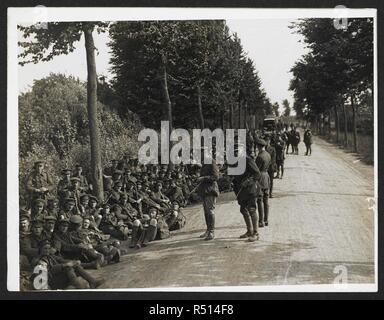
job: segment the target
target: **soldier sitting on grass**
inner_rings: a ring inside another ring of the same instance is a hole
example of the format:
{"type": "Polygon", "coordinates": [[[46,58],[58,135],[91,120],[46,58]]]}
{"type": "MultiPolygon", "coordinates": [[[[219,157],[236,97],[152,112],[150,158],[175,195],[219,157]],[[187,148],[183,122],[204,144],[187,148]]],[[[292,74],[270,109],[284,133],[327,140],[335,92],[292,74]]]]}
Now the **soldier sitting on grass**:
{"type": "Polygon", "coordinates": [[[48,272],[48,289],[67,289],[70,287],[77,289],[83,289],[96,288],[103,284],[106,280],[102,279],[96,279],[83,269],[79,260],[67,260],[59,256],[52,254],[52,247],[49,240],[45,240],[40,243],[38,262],[35,264],[46,268],[48,272]]]}

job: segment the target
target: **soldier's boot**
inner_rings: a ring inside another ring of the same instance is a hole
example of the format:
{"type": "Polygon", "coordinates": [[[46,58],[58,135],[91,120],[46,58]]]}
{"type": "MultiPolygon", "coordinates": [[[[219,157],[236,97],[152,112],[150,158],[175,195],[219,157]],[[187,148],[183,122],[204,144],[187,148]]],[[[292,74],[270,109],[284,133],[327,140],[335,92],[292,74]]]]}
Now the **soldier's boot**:
{"type": "Polygon", "coordinates": [[[147,246],[149,242],[154,240],[156,236],[157,230],[157,226],[151,225],[150,225],[147,230],[146,229],[144,240],[143,238],[142,246],[145,247],[147,246]]]}
{"type": "Polygon", "coordinates": [[[253,230],[251,222],[251,218],[248,212],[247,212],[243,214],[243,216],[247,229],[246,233],[242,234],[240,237],[240,239],[244,239],[249,237],[253,234],[253,230]]]}
{"type": "Polygon", "coordinates": [[[248,238],[248,241],[253,242],[259,240],[258,227],[258,217],[256,209],[257,208],[250,210],[250,218],[252,222],[253,230],[252,236],[248,238]]]}
{"type": "Polygon", "coordinates": [[[264,219],[263,221],[265,226],[268,226],[269,211],[269,207],[268,198],[266,198],[266,200],[265,198],[263,202],[264,212],[264,219]]]}
{"type": "Polygon", "coordinates": [[[209,240],[213,240],[215,237],[215,232],[214,234],[215,226],[215,216],[214,214],[210,214],[208,217],[208,223],[209,221],[208,228],[208,234],[205,238],[204,240],[209,241],[209,240]]]}
{"type": "Polygon", "coordinates": [[[81,263],[81,267],[85,269],[100,269],[100,263],[96,260],[94,261],[85,263],[81,263]]]}
{"type": "Polygon", "coordinates": [[[145,228],[143,231],[142,229],[142,231],[139,238],[138,237],[138,241],[136,243],[135,247],[136,249],[140,249],[142,246],[142,244],[144,241],[147,231],[145,228]]]}
{"type": "Polygon", "coordinates": [[[138,240],[138,235],[139,227],[135,225],[134,225],[132,229],[131,240],[129,246],[129,248],[135,248],[137,244],[138,240]]]}
{"type": "Polygon", "coordinates": [[[258,215],[259,221],[258,226],[259,228],[263,228],[264,226],[264,208],[262,199],[258,199],[257,202],[258,215]]]}
{"type": "Polygon", "coordinates": [[[94,289],[105,283],[105,279],[101,278],[97,279],[92,276],[86,271],[81,267],[75,267],[76,274],[80,276],[84,279],[89,283],[90,288],[94,289]]]}
{"type": "Polygon", "coordinates": [[[207,228],[205,232],[198,237],[202,238],[206,238],[208,236],[209,232],[209,218],[207,214],[205,213],[204,212],[205,221],[207,228]]]}

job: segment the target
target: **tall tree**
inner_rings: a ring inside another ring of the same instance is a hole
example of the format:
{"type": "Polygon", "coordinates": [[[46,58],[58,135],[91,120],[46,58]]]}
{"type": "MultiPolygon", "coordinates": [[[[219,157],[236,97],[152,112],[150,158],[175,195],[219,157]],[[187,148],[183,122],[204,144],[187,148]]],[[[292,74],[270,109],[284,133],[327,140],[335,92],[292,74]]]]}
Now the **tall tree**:
{"type": "Polygon", "coordinates": [[[18,43],[23,50],[18,57],[22,59],[19,63],[23,65],[27,63],[37,63],[40,61],[48,61],[61,54],[67,54],[74,51],[75,47],[75,43],[79,41],[84,34],[87,65],[87,105],[89,125],[91,152],[91,176],[95,195],[102,200],[103,196],[102,166],[100,152],[99,129],[97,123],[97,80],[95,56],[94,54],[95,48],[93,37],[93,31],[96,29],[99,33],[107,30],[109,24],[102,22],[50,22],[47,28],[42,28],[38,25],[26,26],[17,26],[22,33],[25,40],[18,43]]]}
{"type": "Polygon", "coordinates": [[[285,117],[289,117],[291,113],[291,108],[288,100],[286,99],[285,98],[282,102],[283,107],[284,109],[283,116],[285,117]]]}

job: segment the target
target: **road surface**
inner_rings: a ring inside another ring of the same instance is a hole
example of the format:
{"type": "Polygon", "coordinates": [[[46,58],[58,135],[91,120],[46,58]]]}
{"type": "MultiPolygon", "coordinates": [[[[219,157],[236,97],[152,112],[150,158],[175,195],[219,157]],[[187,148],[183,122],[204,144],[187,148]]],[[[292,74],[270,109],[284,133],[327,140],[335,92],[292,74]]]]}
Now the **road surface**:
{"type": "Polygon", "coordinates": [[[270,200],[271,208],[269,227],[260,229],[260,241],[253,244],[238,238],[245,230],[243,220],[236,202],[232,193],[222,195],[216,209],[216,240],[206,242],[197,237],[205,230],[201,205],[185,209],[187,224],[184,229],[174,233],[171,238],[151,243],[148,247],[139,250],[129,249],[128,254],[123,256],[120,263],[108,266],[94,272],[107,280],[102,288],[147,288],[172,287],[229,286],[323,284],[332,284],[336,276],[334,270],[346,270],[348,283],[374,283],[374,213],[369,208],[369,198],[374,195],[373,178],[373,167],[367,166],[357,161],[353,156],[318,138],[314,138],[313,155],[308,157],[303,155],[304,144],[300,144],[300,155],[287,155],[284,178],[275,180],[275,198],[270,200]]]}

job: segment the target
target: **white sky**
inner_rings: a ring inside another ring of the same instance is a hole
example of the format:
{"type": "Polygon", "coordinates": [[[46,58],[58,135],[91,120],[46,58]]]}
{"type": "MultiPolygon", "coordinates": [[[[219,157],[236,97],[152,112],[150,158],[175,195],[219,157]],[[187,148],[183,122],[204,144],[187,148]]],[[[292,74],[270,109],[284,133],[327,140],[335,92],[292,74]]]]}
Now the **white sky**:
{"type": "MultiPolygon", "coordinates": [[[[286,98],[289,100],[292,106],[293,101],[292,92],[288,91],[289,82],[291,77],[289,70],[294,64],[306,51],[302,43],[298,42],[301,37],[288,28],[292,20],[286,19],[254,19],[250,20],[226,20],[232,32],[236,32],[241,40],[244,50],[253,61],[261,79],[264,88],[272,103],[277,102],[281,105],[281,101],[286,98]]],[[[35,79],[40,79],[52,73],[63,73],[77,77],[82,80],[86,80],[86,59],[83,37],[76,47],[77,48],[73,53],[55,57],[52,61],[35,64],[28,64],[22,67],[18,66],[19,91],[24,92],[30,89],[35,79]]],[[[99,49],[96,58],[97,73],[105,75],[107,79],[111,79],[109,60],[110,56],[108,46],[107,48],[108,34],[94,34],[95,45],[99,49]]]]}

